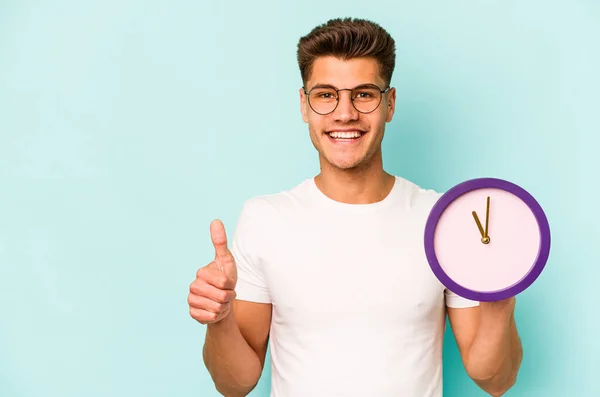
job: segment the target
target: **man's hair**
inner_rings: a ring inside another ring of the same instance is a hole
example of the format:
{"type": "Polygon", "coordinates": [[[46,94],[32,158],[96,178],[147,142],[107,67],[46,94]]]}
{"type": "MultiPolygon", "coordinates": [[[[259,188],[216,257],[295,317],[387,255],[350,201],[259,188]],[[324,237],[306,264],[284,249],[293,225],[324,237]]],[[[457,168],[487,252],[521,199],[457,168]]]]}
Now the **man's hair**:
{"type": "Polygon", "coordinates": [[[297,48],[297,58],[302,80],[305,85],[311,74],[313,64],[316,58],[324,56],[334,56],[344,60],[361,57],[372,57],[379,63],[380,74],[386,85],[390,84],[395,65],[395,43],[390,34],[379,25],[371,21],[357,18],[336,18],[316,27],[305,36],[300,38],[297,48]]]}

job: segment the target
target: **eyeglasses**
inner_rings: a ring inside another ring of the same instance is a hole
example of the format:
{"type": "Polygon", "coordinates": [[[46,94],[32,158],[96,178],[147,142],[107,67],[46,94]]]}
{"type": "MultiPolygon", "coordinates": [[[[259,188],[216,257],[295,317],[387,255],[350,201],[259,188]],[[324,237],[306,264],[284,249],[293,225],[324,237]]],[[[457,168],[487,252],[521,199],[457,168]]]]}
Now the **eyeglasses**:
{"type": "Polygon", "coordinates": [[[373,84],[364,84],[351,89],[339,89],[329,86],[323,86],[319,85],[314,87],[308,92],[302,87],[303,91],[307,96],[310,107],[317,113],[321,115],[326,115],[331,113],[338,107],[340,96],[340,91],[351,91],[351,102],[355,109],[362,113],[370,113],[377,109],[381,102],[383,94],[389,91],[391,87],[382,90],[377,86],[373,84]]]}

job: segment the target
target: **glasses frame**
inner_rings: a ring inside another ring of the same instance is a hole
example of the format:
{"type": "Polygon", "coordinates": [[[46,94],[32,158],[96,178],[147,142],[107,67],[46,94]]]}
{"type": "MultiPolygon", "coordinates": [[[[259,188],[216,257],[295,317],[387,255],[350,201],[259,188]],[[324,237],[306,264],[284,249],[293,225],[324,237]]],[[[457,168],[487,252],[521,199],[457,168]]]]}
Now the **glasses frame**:
{"type": "Polygon", "coordinates": [[[383,90],[376,85],[368,83],[359,85],[353,88],[345,88],[339,89],[332,86],[326,85],[327,86],[320,85],[314,86],[308,93],[303,85],[302,89],[306,96],[308,104],[312,110],[316,113],[320,115],[327,115],[332,113],[336,110],[339,105],[340,99],[340,91],[352,91],[358,88],[365,87],[376,88],[380,93],[379,101],[375,108],[368,112],[364,112],[357,109],[354,103],[354,99],[351,97],[350,99],[353,107],[360,113],[364,114],[368,114],[374,112],[380,105],[382,101],[384,95],[393,87],[389,86],[383,90]],[[334,108],[330,112],[326,113],[320,113],[315,110],[310,102],[310,93],[316,88],[330,88],[336,91],[336,104],[334,108]]]}

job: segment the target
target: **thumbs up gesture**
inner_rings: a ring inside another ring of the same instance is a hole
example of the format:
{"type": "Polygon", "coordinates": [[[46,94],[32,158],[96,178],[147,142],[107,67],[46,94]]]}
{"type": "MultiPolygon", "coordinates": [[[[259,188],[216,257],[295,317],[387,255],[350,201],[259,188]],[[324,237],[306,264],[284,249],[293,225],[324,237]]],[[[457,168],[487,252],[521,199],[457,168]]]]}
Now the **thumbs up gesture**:
{"type": "Polygon", "coordinates": [[[228,316],[236,296],[235,289],[237,281],[237,269],[234,258],[227,246],[227,237],[223,223],[219,220],[214,220],[210,225],[210,233],[215,252],[214,260],[197,271],[196,279],[190,286],[190,292],[188,296],[188,302],[190,309],[190,316],[202,324],[216,323],[228,316]]]}

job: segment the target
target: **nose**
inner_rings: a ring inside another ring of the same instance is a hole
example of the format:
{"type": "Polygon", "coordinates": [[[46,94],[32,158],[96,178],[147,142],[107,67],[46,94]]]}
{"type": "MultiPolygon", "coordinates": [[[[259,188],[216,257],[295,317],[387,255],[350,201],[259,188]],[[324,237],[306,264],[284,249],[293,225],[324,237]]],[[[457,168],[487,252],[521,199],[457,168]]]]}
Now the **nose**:
{"type": "Polygon", "coordinates": [[[359,113],[353,105],[351,99],[351,91],[340,90],[338,100],[338,104],[333,114],[334,120],[342,122],[347,122],[357,120],[359,116],[359,113]]]}

